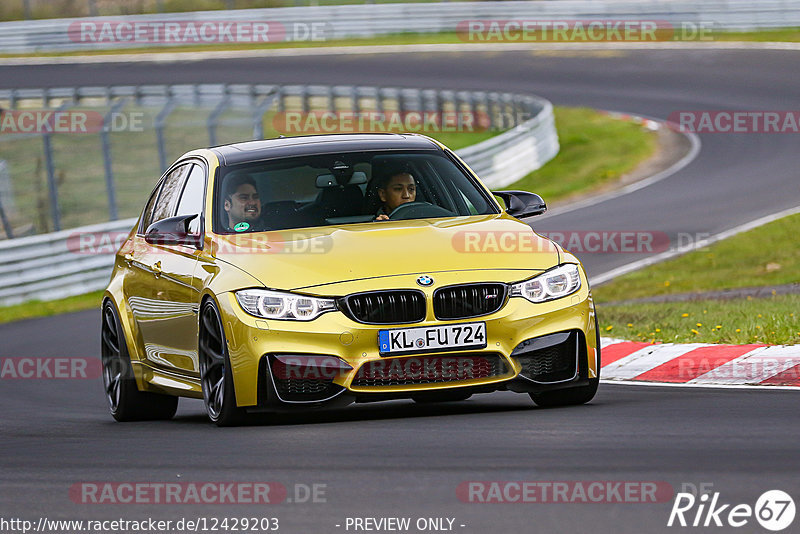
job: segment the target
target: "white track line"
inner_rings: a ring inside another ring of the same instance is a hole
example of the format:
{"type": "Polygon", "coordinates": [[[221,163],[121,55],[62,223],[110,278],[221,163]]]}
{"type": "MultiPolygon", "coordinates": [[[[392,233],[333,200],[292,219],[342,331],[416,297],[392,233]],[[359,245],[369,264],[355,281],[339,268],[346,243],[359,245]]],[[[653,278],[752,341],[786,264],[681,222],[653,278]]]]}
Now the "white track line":
{"type": "MultiPolygon", "coordinates": [[[[536,221],[540,221],[553,216],[558,216],[579,209],[590,206],[629,194],[665,179],[681,170],[694,160],[700,152],[702,144],[698,135],[691,132],[682,132],[674,130],[686,137],[690,143],[690,150],[686,155],[666,169],[648,177],[607,193],[594,196],[561,207],[555,208],[541,216],[537,217],[536,221]]],[[[654,121],[665,127],[666,121],[656,118],[640,115],[635,116],[654,121]]],[[[607,113],[622,113],[620,112],[611,112],[607,113]]]]}
{"type": "Polygon", "coordinates": [[[800,213],[800,206],[769,215],[760,218],[724,231],[697,242],[693,248],[670,250],[629,263],[593,277],[589,280],[591,285],[599,285],[622,275],[671,258],[706,247],[716,242],[785,217],[800,213]]]}

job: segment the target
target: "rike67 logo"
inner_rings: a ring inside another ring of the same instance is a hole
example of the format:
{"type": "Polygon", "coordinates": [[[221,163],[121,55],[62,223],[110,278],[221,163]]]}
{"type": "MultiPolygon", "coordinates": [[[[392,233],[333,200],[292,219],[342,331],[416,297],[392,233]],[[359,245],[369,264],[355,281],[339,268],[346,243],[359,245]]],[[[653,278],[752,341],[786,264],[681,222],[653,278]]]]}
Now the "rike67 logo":
{"type": "Polygon", "coordinates": [[[753,506],[745,503],[735,504],[723,502],[720,492],[709,493],[704,492],[697,496],[695,492],[683,492],[677,493],[667,524],[668,527],[676,526],[685,527],[727,527],[739,528],[752,523],[753,519],[764,528],[771,531],[782,531],[791,525],[796,514],[795,504],[791,496],[782,490],[769,490],[760,495],[753,506]]]}

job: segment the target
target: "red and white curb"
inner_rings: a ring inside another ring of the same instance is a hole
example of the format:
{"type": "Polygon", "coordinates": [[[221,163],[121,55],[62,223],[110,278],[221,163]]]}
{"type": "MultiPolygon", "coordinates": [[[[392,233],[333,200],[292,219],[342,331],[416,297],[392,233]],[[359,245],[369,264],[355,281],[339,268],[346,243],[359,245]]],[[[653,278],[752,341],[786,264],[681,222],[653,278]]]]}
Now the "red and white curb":
{"type": "Polygon", "coordinates": [[[654,344],[601,337],[601,379],[610,382],[622,381],[629,382],[675,384],[703,386],[734,386],[738,385],[800,387],[800,345],[769,345],[757,344],[743,345],[693,344],[654,344]]]}

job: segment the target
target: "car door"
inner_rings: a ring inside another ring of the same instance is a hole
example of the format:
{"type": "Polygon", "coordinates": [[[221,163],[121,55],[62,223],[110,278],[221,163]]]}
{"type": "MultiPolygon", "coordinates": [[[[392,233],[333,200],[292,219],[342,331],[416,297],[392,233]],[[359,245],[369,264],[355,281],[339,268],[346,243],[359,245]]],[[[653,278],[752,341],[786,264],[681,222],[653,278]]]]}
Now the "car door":
{"type": "MultiPolygon", "coordinates": [[[[191,245],[179,245],[148,244],[144,239],[145,227],[137,237],[139,242],[135,248],[134,263],[147,282],[140,284],[136,298],[128,299],[141,334],[147,360],[152,366],[186,375],[197,376],[199,372],[197,354],[197,320],[199,293],[194,274],[199,250],[191,245]]],[[[190,222],[190,232],[202,233],[202,225],[206,175],[205,164],[197,160],[179,163],[167,173],[149,219],[150,224],[172,216],[194,214],[198,216],[190,222]]]]}

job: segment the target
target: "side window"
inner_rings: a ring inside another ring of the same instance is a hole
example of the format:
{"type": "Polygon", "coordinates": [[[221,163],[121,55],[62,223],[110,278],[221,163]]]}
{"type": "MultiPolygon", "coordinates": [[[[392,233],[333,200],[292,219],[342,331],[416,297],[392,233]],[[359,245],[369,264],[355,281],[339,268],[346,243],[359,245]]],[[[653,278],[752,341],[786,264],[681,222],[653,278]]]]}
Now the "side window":
{"type": "Polygon", "coordinates": [[[161,187],[162,185],[160,181],[159,184],[155,189],[151,195],[146,205],[142,216],[141,233],[145,233],[150,224],[152,224],[153,220],[152,216],[154,207],[160,193],[161,187]]]}
{"type": "Polygon", "coordinates": [[[205,169],[200,165],[195,164],[191,168],[180,198],[175,215],[185,215],[198,214],[198,216],[190,222],[189,229],[191,233],[197,234],[201,232],[200,221],[203,210],[205,194],[205,169]]]}
{"type": "Polygon", "coordinates": [[[459,190],[459,193],[463,202],[465,203],[471,215],[475,215],[478,214],[478,211],[467,197],[463,191],[459,190]]]}
{"type": "Polygon", "coordinates": [[[183,188],[185,178],[193,164],[186,164],[176,168],[171,172],[167,176],[162,187],[152,215],[151,223],[173,216],[181,192],[183,188]]]}

